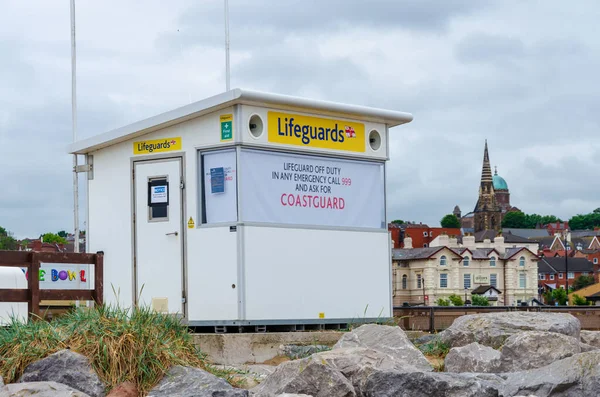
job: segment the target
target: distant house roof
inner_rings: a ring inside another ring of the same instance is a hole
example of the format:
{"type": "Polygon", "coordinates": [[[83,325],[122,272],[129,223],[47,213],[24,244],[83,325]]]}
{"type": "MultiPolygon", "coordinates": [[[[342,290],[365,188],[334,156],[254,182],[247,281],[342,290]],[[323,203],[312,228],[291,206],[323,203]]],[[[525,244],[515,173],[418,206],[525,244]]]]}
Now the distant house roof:
{"type": "Polygon", "coordinates": [[[491,289],[495,290],[498,294],[501,294],[502,292],[496,288],[490,285],[480,285],[475,289],[471,291],[471,294],[480,295],[484,294],[491,289]]]}
{"type": "Polygon", "coordinates": [[[557,273],[557,270],[555,269],[548,263],[541,259],[538,263],[538,273],[541,274],[552,274],[557,273]]]}
{"type": "Polygon", "coordinates": [[[590,237],[599,236],[600,234],[600,230],[574,230],[576,231],[571,231],[571,236],[574,237],[590,237]]]}
{"type": "MultiPolygon", "coordinates": [[[[593,272],[593,263],[585,258],[581,258],[567,257],[568,265],[568,270],[571,272],[593,272]]],[[[544,262],[552,268],[556,270],[551,273],[558,272],[566,272],[565,263],[565,257],[542,257],[538,264],[538,272],[543,272],[540,270],[541,266],[544,262]]]]}
{"type": "MultiPolygon", "coordinates": [[[[522,237],[518,235],[513,234],[502,231],[501,235],[504,239],[504,243],[535,243],[535,241],[531,241],[527,238],[522,237]]],[[[489,239],[490,241],[494,241],[494,238],[498,236],[498,232],[494,230],[485,230],[474,233],[475,242],[482,242],[486,239],[489,239]]]]}
{"type": "Polygon", "coordinates": [[[393,249],[392,254],[392,258],[396,260],[405,260],[426,259],[430,258],[440,251],[446,249],[453,253],[457,257],[463,259],[460,255],[444,246],[438,247],[415,248],[409,249],[393,249]]]}
{"type": "Polygon", "coordinates": [[[529,252],[531,254],[535,256],[536,256],[536,254],[530,251],[528,248],[524,247],[517,247],[515,248],[508,248],[505,252],[503,256],[503,259],[509,259],[523,251],[529,252]]]}
{"type": "Polygon", "coordinates": [[[511,228],[503,228],[502,233],[505,238],[507,234],[510,234],[528,239],[532,237],[545,237],[549,236],[547,229],[533,229],[511,228]]]}

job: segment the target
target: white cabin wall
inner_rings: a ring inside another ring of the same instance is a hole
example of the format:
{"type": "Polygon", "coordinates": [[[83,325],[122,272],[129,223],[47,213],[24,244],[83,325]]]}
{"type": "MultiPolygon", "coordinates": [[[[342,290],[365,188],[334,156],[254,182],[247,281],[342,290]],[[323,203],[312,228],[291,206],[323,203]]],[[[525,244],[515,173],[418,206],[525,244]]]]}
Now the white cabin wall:
{"type": "Polygon", "coordinates": [[[325,313],[325,319],[349,319],[391,317],[391,273],[389,253],[389,237],[387,232],[368,232],[244,226],[246,320],[319,319],[319,313],[325,313]]]}

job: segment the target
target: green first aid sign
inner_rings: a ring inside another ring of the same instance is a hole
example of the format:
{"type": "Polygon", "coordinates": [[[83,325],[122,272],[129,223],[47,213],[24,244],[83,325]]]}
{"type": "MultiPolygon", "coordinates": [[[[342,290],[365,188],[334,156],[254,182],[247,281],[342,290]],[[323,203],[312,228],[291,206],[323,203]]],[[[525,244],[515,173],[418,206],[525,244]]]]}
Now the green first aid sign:
{"type": "Polygon", "coordinates": [[[233,138],[233,119],[232,114],[229,114],[225,115],[221,115],[220,117],[221,133],[221,141],[225,141],[230,140],[233,138]]]}

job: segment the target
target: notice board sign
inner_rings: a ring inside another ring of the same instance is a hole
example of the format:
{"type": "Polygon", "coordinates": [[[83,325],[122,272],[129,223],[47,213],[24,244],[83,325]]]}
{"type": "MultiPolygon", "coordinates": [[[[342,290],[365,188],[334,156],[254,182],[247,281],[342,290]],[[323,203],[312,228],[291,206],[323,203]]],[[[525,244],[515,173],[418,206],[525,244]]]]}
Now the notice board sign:
{"type": "Polygon", "coordinates": [[[225,193],[225,172],[223,167],[218,167],[216,168],[211,168],[210,173],[211,193],[214,194],[225,193]]]}
{"type": "Polygon", "coordinates": [[[151,204],[166,203],[168,202],[168,186],[166,185],[161,185],[159,186],[151,186],[151,191],[150,202],[151,204]]]}
{"type": "Polygon", "coordinates": [[[251,222],[367,228],[376,228],[380,229],[385,227],[384,177],[384,166],[382,162],[337,159],[325,157],[244,149],[241,153],[241,167],[244,171],[244,176],[240,181],[243,220],[251,222]]]}

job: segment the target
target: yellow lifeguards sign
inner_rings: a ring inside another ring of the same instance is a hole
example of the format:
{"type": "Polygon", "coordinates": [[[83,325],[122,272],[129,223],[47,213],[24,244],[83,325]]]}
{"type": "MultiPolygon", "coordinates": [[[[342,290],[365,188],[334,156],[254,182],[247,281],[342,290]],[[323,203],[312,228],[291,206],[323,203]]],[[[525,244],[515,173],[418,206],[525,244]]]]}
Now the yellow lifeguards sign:
{"type": "Polygon", "coordinates": [[[171,138],[165,138],[153,140],[142,141],[138,141],[133,143],[133,149],[134,155],[145,154],[149,154],[165,152],[181,150],[182,148],[182,141],[181,137],[173,137],[171,138]]]}
{"type": "Polygon", "coordinates": [[[316,148],[339,150],[357,152],[364,152],[366,147],[365,132],[365,126],[361,123],[294,114],[268,111],[268,138],[269,142],[316,148]]]}

